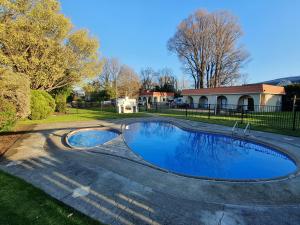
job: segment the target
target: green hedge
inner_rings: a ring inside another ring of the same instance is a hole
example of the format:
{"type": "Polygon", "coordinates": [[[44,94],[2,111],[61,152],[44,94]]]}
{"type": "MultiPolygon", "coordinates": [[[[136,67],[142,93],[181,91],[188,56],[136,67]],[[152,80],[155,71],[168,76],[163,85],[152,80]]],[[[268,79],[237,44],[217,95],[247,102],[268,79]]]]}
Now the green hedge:
{"type": "Polygon", "coordinates": [[[13,104],[16,110],[16,115],[18,119],[23,118],[27,118],[30,113],[30,83],[28,77],[24,74],[17,73],[5,68],[0,68],[0,96],[1,96],[5,99],[13,104]]]}
{"type": "Polygon", "coordinates": [[[0,131],[9,131],[14,125],[17,119],[16,110],[15,106],[10,102],[6,99],[2,97],[0,97],[0,131]]]}
{"type": "Polygon", "coordinates": [[[65,112],[67,111],[67,107],[66,98],[67,98],[65,94],[63,93],[59,93],[55,96],[56,110],[58,112],[66,113],[65,112]]]}
{"type": "Polygon", "coordinates": [[[50,94],[49,95],[46,91],[36,90],[32,90],[31,93],[31,114],[29,117],[30,119],[35,120],[44,119],[46,118],[54,112],[56,106],[55,101],[50,94]]]}

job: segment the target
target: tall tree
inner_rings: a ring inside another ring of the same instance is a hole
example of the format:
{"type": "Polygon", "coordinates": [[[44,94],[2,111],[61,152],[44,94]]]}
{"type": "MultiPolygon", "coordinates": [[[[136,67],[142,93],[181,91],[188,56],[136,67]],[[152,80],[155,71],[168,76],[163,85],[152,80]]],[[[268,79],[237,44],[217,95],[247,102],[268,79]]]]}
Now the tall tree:
{"type": "Polygon", "coordinates": [[[213,48],[211,54],[210,60],[207,68],[210,68],[207,73],[208,79],[210,81],[210,85],[214,87],[221,86],[234,83],[238,79],[241,77],[240,69],[244,64],[247,60],[249,56],[243,47],[237,44],[239,40],[242,35],[241,29],[235,17],[229,13],[225,11],[219,11],[211,14],[212,32],[211,39],[212,37],[212,44],[213,48]]]}
{"type": "Polygon", "coordinates": [[[134,70],[128,66],[119,62],[116,58],[104,58],[104,64],[102,72],[98,78],[99,79],[89,81],[84,87],[84,89],[87,93],[91,93],[95,96],[97,95],[102,96],[106,100],[121,97],[127,96],[132,97],[137,97],[139,91],[141,87],[140,80],[138,76],[134,70]]]}
{"type": "Polygon", "coordinates": [[[248,55],[244,48],[238,45],[238,41],[242,34],[242,32],[236,18],[229,13],[224,11],[209,13],[203,10],[199,10],[180,23],[175,34],[168,42],[168,49],[172,52],[176,53],[183,64],[184,71],[190,74],[194,81],[194,85],[196,89],[207,87],[216,87],[231,84],[240,77],[240,70],[248,58],[248,55]]]}
{"type": "Polygon", "coordinates": [[[187,79],[185,74],[183,74],[179,77],[178,82],[178,90],[181,90],[189,88],[191,86],[190,83],[189,79],[187,79]]]}
{"type": "Polygon", "coordinates": [[[78,82],[87,77],[93,77],[100,73],[102,65],[98,57],[98,49],[99,45],[97,40],[89,36],[88,32],[84,30],[72,31],[72,24],[64,15],[60,13],[60,6],[57,0],[3,0],[0,9],[0,67],[5,68],[11,68],[14,72],[21,73],[29,78],[31,88],[49,91],[71,85],[78,82]]]}
{"type": "Polygon", "coordinates": [[[113,98],[118,97],[117,84],[117,79],[119,75],[121,67],[121,65],[118,59],[114,58],[105,58],[102,72],[99,77],[101,88],[102,88],[113,95],[109,97],[113,98]]]}
{"type": "Polygon", "coordinates": [[[169,68],[166,67],[166,68],[161,69],[158,73],[158,79],[159,89],[160,91],[175,92],[178,88],[177,82],[177,78],[174,76],[173,71],[169,68]]]}
{"type": "Polygon", "coordinates": [[[119,96],[123,96],[121,97],[127,96],[136,98],[138,96],[141,86],[139,78],[135,71],[129,67],[125,65],[123,65],[120,70],[120,72],[117,81],[118,92],[119,96]]]}
{"type": "Polygon", "coordinates": [[[156,81],[157,74],[154,70],[154,69],[150,67],[146,67],[141,70],[140,74],[142,89],[145,90],[150,90],[154,89],[156,84],[155,83],[155,79],[156,81]]]}

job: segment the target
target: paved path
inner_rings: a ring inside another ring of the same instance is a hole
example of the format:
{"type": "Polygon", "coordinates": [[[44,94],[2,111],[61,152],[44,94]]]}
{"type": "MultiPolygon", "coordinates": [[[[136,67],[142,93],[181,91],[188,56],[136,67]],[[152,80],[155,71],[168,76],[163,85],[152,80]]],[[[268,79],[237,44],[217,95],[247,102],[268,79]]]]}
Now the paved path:
{"type": "MultiPolygon", "coordinates": [[[[132,119],[125,120],[97,121],[40,125],[35,127],[34,131],[25,135],[23,139],[17,142],[0,162],[0,168],[25,180],[42,189],[54,197],[96,219],[108,224],[181,224],[194,225],[247,224],[251,225],[280,224],[300,224],[300,176],[296,176],[277,181],[247,183],[243,182],[233,182],[213,181],[197,179],[180,176],[155,169],[131,152],[120,137],[100,147],[87,150],[72,150],[64,144],[64,137],[69,131],[79,127],[108,126],[120,130],[120,124],[133,120],[132,119]]],[[[260,141],[264,141],[285,149],[296,158],[300,160],[300,138],[291,137],[260,132],[252,132],[252,138],[260,141]]],[[[175,119],[169,119],[179,126],[202,130],[227,133],[231,131],[229,127],[175,119]]]]}

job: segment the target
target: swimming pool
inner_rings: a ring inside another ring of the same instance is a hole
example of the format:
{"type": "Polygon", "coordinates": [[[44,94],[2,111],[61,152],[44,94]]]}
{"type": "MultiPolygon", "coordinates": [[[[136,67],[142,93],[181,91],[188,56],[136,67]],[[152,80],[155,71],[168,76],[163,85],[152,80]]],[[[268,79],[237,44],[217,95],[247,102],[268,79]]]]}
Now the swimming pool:
{"type": "Polygon", "coordinates": [[[112,130],[108,130],[99,128],[101,129],[84,129],[73,132],[72,132],[68,135],[66,139],[68,144],[72,147],[81,148],[89,148],[97,146],[105,143],[111,140],[119,135],[118,133],[112,130]]]}
{"type": "Polygon", "coordinates": [[[297,167],[291,158],[283,153],[264,145],[219,134],[205,133],[197,131],[192,131],[184,130],[170,123],[157,121],[155,122],[138,122],[127,125],[123,133],[127,145],[137,154],[147,161],[154,165],[172,172],[184,175],[217,179],[252,180],[253,179],[269,179],[287,175],[296,171],[297,167]]]}

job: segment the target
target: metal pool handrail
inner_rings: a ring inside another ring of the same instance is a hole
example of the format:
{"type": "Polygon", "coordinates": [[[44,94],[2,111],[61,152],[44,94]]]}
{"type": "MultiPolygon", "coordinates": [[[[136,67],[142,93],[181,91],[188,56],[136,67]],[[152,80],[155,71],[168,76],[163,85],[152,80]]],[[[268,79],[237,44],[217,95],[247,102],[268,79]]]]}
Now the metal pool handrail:
{"type": "Polygon", "coordinates": [[[248,131],[250,135],[250,130],[251,126],[249,122],[248,122],[244,130],[244,136],[248,135],[245,133],[248,131]]]}
{"type": "Polygon", "coordinates": [[[236,126],[238,125],[238,121],[237,120],[232,128],[232,136],[235,132],[236,126]]]}

